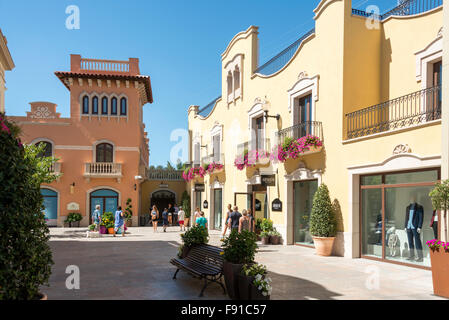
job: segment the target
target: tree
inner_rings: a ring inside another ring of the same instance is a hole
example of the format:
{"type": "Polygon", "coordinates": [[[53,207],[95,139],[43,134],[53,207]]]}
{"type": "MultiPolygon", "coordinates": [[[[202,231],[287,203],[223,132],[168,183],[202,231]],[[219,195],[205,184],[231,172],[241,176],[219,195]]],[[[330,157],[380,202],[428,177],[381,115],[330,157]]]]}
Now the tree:
{"type": "Polygon", "coordinates": [[[328,188],[325,184],[321,184],[314,196],[312,208],[309,225],[310,225],[310,232],[312,236],[321,237],[334,237],[336,233],[336,221],[331,200],[329,194],[328,188]]]}
{"type": "Polygon", "coordinates": [[[435,186],[429,194],[431,198],[433,208],[436,210],[441,210],[444,214],[443,221],[441,221],[440,225],[444,225],[444,232],[448,238],[449,237],[447,223],[448,225],[447,216],[447,212],[449,209],[449,180],[444,180],[439,183],[435,184],[435,186]]]}
{"type": "Polygon", "coordinates": [[[187,191],[184,191],[181,198],[182,206],[183,209],[185,213],[186,218],[190,218],[191,214],[191,204],[190,197],[187,191]]]}
{"type": "Polygon", "coordinates": [[[51,172],[51,168],[56,159],[52,158],[41,158],[37,156],[43,151],[44,145],[24,147],[19,138],[19,128],[0,114],[0,265],[0,300],[24,300],[35,299],[39,297],[39,286],[47,285],[51,273],[52,255],[48,242],[49,238],[49,231],[44,218],[43,209],[43,200],[40,190],[40,184],[44,182],[49,183],[58,177],[51,172]]]}
{"type": "Polygon", "coordinates": [[[176,170],[172,165],[169,160],[168,162],[167,160],[166,170],[172,171],[176,170]]]}

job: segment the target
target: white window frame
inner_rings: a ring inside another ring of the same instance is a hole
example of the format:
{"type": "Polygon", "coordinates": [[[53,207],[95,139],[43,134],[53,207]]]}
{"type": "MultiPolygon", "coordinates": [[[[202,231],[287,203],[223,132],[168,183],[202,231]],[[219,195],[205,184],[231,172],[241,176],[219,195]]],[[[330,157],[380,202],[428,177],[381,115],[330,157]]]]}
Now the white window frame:
{"type": "Polygon", "coordinates": [[[304,76],[304,72],[299,75],[299,80],[294,84],[292,88],[287,91],[289,98],[289,105],[288,109],[291,114],[291,125],[294,126],[295,112],[296,108],[294,108],[298,100],[299,99],[310,94],[311,94],[311,110],[312,108],[311,120],[315,122],[316,116],[316,103],[319,99],[319,74],[311,78],[304,76]]]}
{"type": "Polygon", "coordinates": [[[422,89],[425,89],[431,87],[432,80],[432,68],[433,64],[442,60],[443,52],[443,39],[442,35],[438,35],[436,39],[435,39],[428,45],[424,49],[419,51],[415,53],[416,59],[416,81],[422,83],[422,89]]]}

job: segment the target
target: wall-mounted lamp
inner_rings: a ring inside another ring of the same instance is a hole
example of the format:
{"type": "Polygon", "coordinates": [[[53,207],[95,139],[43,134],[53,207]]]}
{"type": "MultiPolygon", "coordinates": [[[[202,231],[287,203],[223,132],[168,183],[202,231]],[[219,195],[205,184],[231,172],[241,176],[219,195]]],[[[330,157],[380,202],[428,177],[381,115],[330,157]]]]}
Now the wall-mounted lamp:
{"type": "Polygon", "coordinates": [[[74,192],[75,182],[73,182],[70,186],[70,193],[73,194],[74,192]]]}
{"type": "Polygon", "coordinates": [[[134,189],[136,192],[137,188],[137,184],[134,184],[134,189]]]}
{"type": "Polygon", "coordinates": [[[277,114],[274,116],[268,115],[268,110],[265,110],[264,113],[265,120],[267,121],[267,118],[275,118],[278,122],[280,118],[280,116],[281,115],[277,114]]]}

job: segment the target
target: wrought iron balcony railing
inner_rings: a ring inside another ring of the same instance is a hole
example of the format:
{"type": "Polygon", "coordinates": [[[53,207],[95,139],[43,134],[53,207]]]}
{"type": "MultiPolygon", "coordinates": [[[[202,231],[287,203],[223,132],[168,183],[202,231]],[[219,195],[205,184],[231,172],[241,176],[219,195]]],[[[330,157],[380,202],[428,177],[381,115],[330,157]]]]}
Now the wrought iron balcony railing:
{"type": "Polygon", "coordinates": [[[149,169],[147,170],[146,171],[146,177],[148,180],[165,181],[184,181],[182,175],[183,171],[181,170],[173,170],[153,169],[149,169]]]}
{"type": "Polygon", "coordinates": [[[366,17],[371,17],[379,20],[383,20],[391,16],[405,16],[414,15],[426,12],[436,8],[443,4],[443,0],[407,0],[400,4],[394,8],[380,15],[372,13],[357,9],[352,9],[352,14],[361,16],[366,17]]]}
{"type": "Polygon", "coordinates": [[[437,86],[425,89],[376,105],[346,114],[345,117],[347,132],[347,139],[351,139],[411,126],[441,118],[441,107],[442,105],[441,86],[437,86]]]}
{"type": "Polygon", "coordinates": [[[289,137],[290,138],[297,139],[307,135],[312,135],[316,136],[322,140],[323,140],[322,123],[318,121],[307,121],[295,125],[291,127],[280,130],[276,134],[277,139],[277,143],[280,144],[284,142],[285,138],[289,137]]]}
{"type": "Polygon", "coordinates": [[[94,163],[85,163],[85,167],[84,176],[87,177],[95,177],[102,178],[100,177],[109,178],[120,178],[122,175],[122,164],[120,163],[111,163],[98,162],[94,163]]]}

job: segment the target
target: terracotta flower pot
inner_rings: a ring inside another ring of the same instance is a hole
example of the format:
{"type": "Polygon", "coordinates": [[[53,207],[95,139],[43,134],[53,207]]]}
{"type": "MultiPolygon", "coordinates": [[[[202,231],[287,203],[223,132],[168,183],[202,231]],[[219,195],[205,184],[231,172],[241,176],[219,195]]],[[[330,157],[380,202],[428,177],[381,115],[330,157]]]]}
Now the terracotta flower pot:
{"type": "Polygon", "coordinates": [[[270,238],[268,235],[267,237],[263,237],[261,238],[262,244],[267,245],[270,243],[270,238]]]}
{"type": "Polygon", "coordinates": [[[440,296],[444,297],[449,298],[449,275],[448,271],[449,261],[449,252],[441,248],[439,248],[434,250],[430,250],[431,265],[434,294],[440,296]]]}
{"type": "Polygon", "coordinates": [[[114,234],[114,228],[107,228],[108,232],[108,234],[114,234]]]}
{"type": "Polygon", "coordinates": [[[244,264],[234,264],[227,261],[224,261],[223,266],[223,273],[225,281],[226,289],[230,298],[234,300],[239,300],[240,298],[239,292],[238,275],[240,275],[243,265],[244,264]]]}
{"type": "Polygon", "coordinates": [[[316,251],[316,254],[322,256],[330,256],[332,253],[333,245],[335,238],[336,237],[313,237],[313,239],[316,251]]]}

